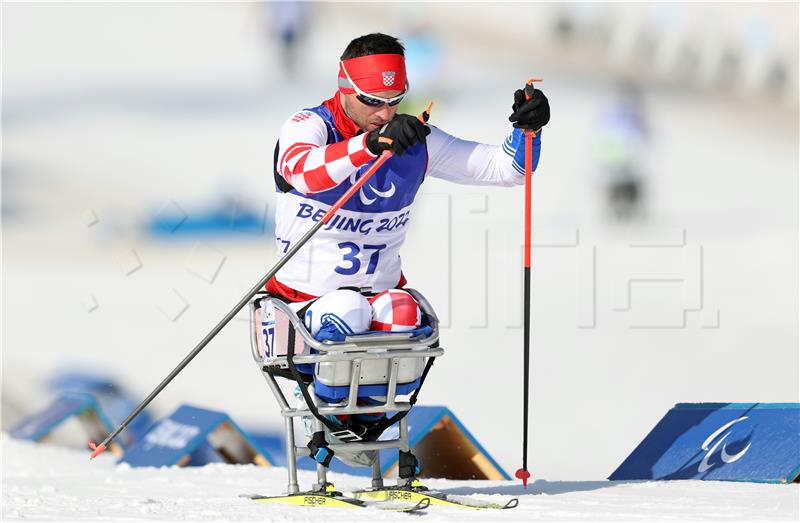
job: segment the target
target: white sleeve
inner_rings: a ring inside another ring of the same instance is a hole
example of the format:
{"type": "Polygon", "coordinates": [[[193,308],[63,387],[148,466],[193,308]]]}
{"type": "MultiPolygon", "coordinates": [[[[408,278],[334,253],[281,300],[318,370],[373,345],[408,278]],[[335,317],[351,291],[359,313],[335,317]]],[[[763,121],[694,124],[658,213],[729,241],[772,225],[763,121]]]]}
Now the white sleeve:
{"type": "Polygon", "coordinates": [[[281,157],[289,148],[296,144],[306,144],[318,147],[325,146],[328,138],[328,132],[325,123],[320,116],[311,111],[299,111],[286,120],[279,132],[280,152],[281,157]]]}
{"type": "MultiPolygon", "coordinates": [[[[524,184],[524,144],[523,133],[516,129],[511,133],[502,146],[490,145],[461,139],[449,134],[430,124],[431,132],[427,139],[429,162],[427,173],[431,176],[462,184],[479,185],[494,185],[507,186],[524,184]]],[[[540,146],[539,134],[538,132],[533,144],[533,167],[534,171],[538,161],[540,146]]]]}

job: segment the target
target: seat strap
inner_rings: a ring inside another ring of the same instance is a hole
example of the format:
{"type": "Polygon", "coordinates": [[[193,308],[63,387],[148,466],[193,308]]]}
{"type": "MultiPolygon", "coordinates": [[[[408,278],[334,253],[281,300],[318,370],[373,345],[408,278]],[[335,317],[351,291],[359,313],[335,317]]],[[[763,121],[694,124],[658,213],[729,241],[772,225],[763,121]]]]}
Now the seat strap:
{"type": "Polygon", "coordinates": [[[371,441],[375,440],[389,427],[399,421],[407,415],[416,403],[417,397],[423,385],[427,375],[435,359],[434,357],[429,357],[420,379],[419,385],[408,400],[411,405],[410,410],[396,412],[396,414],[383,420],[368,428],[363,438],[364,440],[371,441]]]}
{"type": "MultiPolygon", "coordinates": [[[[287,351],[287,362],[292,376],[296,382],[304,398],[308,408],[315,417],[334,433],[339,432],[342,428],[320,414],[308,390],[307,384],[298,370],[293,360],[295,353],[294,351],[295,347],[296,333],[293,324],[289,322],[288,344],[287,351]]],[[[312,301],[297,311],[297,317],[303,317],[307,309],[314,302],[312,301]]],[[[360,435],[357,435],[360,440],[360,435]]]]}

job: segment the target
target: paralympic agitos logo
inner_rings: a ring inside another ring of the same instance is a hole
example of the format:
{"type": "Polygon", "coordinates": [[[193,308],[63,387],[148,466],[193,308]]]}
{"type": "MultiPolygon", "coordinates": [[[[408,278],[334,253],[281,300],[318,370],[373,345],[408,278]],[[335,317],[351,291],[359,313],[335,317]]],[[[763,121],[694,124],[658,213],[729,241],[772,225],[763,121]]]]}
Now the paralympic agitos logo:
{"type": "MultiPolygon", "coordinates": [[[[385,191],[381,191],[369,184],[366,184],[359,189],[359,197],[363,205],[370,205],[375,202],[379,198],[389,198],[395,194],[396,188],[392,181],[389,189],[385,191]],[[367,188],[372,192],[375,197],[373,198],[368,197],[365,191],[367,188]]],[[[358,172],[355,172],[351,175],[350,180],[351,184],[355,184],[358,172]]]]}
{"type": "MultiPolygon", "coordinates": [[[[702,473],[717,465],[732,463],[742,458],[749,449],[752,443],[749,441],[745,447],[739,451],[732,454],[728,453],[726,439],[731,435],[732,431],[727,431],[736,424],[748,419],[746,415],[725,424],[708,436],[701,446],[701,450],[706,451],[705,455],[698,466],[698,472],[702,473]],[[719,454],[720,462],[713,461],[713,456],[720,445],[722,446],[719,454]]],[[[746,437],[749,440],[750,436],[746,437]]]]}

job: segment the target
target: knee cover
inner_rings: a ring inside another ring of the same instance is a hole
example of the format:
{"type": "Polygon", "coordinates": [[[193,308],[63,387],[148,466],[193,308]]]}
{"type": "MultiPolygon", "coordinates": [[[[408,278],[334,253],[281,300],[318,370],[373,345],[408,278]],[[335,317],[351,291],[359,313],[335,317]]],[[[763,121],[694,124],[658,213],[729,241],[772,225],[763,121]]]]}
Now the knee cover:
{"type": "Polygon", "coordinates": [[[347,335],[364,332],[369,329],[372,316],[372,309],[367,299],[358,292],[342,289],[325,294],[310,305],[305,314],[304,321],[306,327],[314,337],[323,329],[347,335]]]}
{"type": "Polygon", "coordinates": [[[378,294],[370,300],[372,307],[372,318],[371,329],[393,332],[404,332],[413,330],[421,325],[421,313],[418,305],[414,299],[408,292],[397,289],[389,289],[378,294]]]}

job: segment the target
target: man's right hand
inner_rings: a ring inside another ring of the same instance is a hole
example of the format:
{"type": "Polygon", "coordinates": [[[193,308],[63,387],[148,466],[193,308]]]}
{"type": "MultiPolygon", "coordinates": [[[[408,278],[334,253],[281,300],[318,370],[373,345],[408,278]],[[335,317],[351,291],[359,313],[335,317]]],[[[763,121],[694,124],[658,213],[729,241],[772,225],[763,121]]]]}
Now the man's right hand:
{"type": "Polygon", "coordinates": [[[414,116],[406,114],[396,114],[393,119],[383,126],[367,134],[366,143],[367,147],[373,154],[378,155],[387,150],[397,155],[402,155],[408,149],[419,142],[425,144],[427,135],[431,132],[430,128],[414,116]]]}

